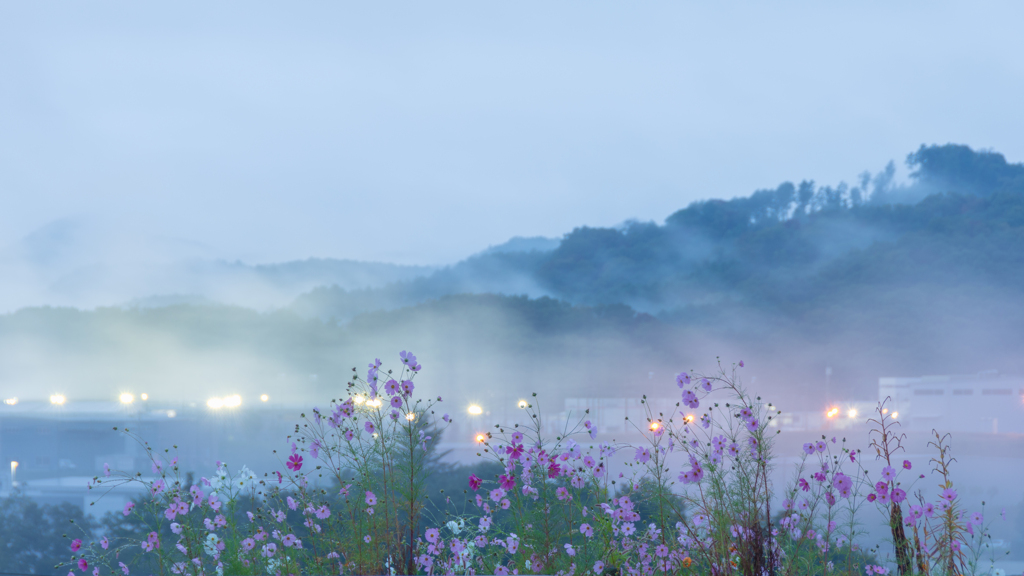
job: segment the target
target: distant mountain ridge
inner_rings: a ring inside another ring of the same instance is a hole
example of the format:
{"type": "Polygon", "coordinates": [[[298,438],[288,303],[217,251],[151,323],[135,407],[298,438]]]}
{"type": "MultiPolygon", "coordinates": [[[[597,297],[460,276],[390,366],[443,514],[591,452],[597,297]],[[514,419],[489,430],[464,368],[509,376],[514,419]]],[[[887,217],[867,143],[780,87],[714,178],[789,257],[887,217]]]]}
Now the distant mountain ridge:
{"type": "Polygon", "coordinates": [[[565,235],[553,249],[513,252],[490,250],[427,276],[378,288],[352,291],[339,287],[322,287],[298,298],[292,308],[303,315],[344,320],[364,312],[408,306],[445,295],[467,293],[519,294],[534,297],[548,296],[583,305],[625,304],[649,313],[665,313],[709,305],[736,304],[785,307],[829,293],[843,276],[850,282],[848,266],[878,268],[870,274],[879,275],[884,262],[905,259],[907,250],[918,250],[921,259],[904,270],[887,270],[899,279],[911,268],[930,278],[929,260],[940,256],[921,248],[922,243],[942,252],[951,248],[951,243],[971,252],[945,271],[968,279],[985,268],[1014,265],[1020,223],[1013,217],[1024,199],[1024,165],[1007,163],[1002,155],[958,145],[924,146],[907,157],[913,171],[910,185],[894,185],[892,163],[877,175],[863,174],[856,185],[816,186],[813,182],[787,183],[739,199],[699,201],[668,216],[663,225],[633,222],[615,229],[580,227],[565,235]],[[995,242],[990,247],[971,239],[978,234],[995,242]],[[864,262],[866,252],[880,261],[864,262]]]}

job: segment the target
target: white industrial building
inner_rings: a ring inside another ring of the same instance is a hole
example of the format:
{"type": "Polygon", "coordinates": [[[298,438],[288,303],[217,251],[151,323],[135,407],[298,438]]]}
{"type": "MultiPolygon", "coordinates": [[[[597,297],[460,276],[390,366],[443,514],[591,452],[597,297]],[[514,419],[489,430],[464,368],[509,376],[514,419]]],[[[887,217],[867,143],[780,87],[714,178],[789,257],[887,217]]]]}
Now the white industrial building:
{"type": "Polygon", "coordinates": [[[905,430],[928,430],[935,429],[945,432],[1024,433],[1024,378],[1007,376],[993,370],[971,375],[922,376],[916,377],[884,377],[879,379],[879,401],[890,399],[886,405],[889,410],[900,413],[899,420],[905,430]]]}

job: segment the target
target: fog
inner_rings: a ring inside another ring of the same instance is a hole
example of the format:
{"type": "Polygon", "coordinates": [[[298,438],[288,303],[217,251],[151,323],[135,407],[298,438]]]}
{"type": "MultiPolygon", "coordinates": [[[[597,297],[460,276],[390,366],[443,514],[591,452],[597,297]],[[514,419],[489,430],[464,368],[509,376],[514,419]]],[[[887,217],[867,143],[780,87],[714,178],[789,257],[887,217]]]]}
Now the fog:
{"type": "MultiPolygon", "coordinates": [[[[814,7],[794,4],[771,9],[651,5],[634,12],[606,5],[531,6],[533,17],[510,7],[356,8],[317,4],[294,12],[266,5],[172,8],[108,3],[96,8],[0,7],[0,73],[11,80],[0,93],[0,188],[0,464],[17,461],[17,479],[0,477],[0,498],[24,493],[38,502],[88,507],[85,483],[108,463],[146,472],[144,453],[111,430],[130,426],[159,449],[177,446],[183,470],[209,475],[220,460],[270,474],[302,414],[348,395],[346,385],[377,358],[399,371],[399,351],[414,351],[422,365],[416,395],[444,399],[439,409],[455,418],[441,438],[450,462],[477,464],[475,434],[522,420],[521,399],[540,407],[551,435],[586,416],[598,424],[597,441],[638,442],[646,408],[684,418],[675,374],[733,374],[749,392],[778,408],[775,481],[779,494],[799,464],[804,442],[835,437],[865,451],[865,466],[875,475],[869,417],[882,400],[898,417],[906,457],[923,473],[931,468],[933,431],[952,436],[956,483],[967,507],[1008,512],[992,529],[1016,562],[1024,556],[1024,291],[1024,117],[1014,98],[1024,87],[1019,5],[814,7]]],[[[124,492],[91,512],[116,511],[132,494],[124,492]]],[[[884,540],[882,518],[865,540],[884,540]]],[[[620,453],[612,471],[627,471],[628,458],[620,453]]]]}

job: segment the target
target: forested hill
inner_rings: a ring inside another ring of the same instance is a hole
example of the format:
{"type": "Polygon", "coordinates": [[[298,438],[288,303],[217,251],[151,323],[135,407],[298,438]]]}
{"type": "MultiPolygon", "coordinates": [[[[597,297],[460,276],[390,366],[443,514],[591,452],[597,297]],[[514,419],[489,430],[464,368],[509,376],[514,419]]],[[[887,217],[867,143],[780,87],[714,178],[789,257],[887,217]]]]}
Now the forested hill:
{"type": "Polygon", "coordinates": [[[974,151],[963,145],[923,146],[907,158],[912,180],[907,186],[893,185],[894,166],[874,175],[865,173],[855,185],[817,186],[812,182],[788,183],[738,199],[699,201],[667,217],[663,225],[635,222],[614,229],[582,227],[567,234],[555,250],[480,255],[423,278],[362,292],[323,287],[298,299],[293,309],[307,316],[346,319],[367,311],[411,305],[447,294],[474,293],[546,295],[577,304],[594,305],[623,303],[645,312],[679,317],[709,306],[748,306],[763,311],[804,312],[817,306],[828,306],[849,293],[932,285],[945,289],[961,285],[1019,293],[1024,283],[1021,252],[1024,221],[1024,164],[1009,164],[999,153],[974,151]]]}

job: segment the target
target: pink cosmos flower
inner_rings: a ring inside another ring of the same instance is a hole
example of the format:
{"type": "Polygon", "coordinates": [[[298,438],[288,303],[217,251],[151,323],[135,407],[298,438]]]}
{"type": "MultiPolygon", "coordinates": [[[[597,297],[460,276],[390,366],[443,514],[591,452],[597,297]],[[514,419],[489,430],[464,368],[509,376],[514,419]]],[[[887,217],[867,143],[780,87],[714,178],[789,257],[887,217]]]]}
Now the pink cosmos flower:
{"type": "Polygon", "coordinates": [[[906,495],[905,491],[899,488],[895,488],[891,491],[890,496],[892,502],[896,503],[900,503],[906,500],[906,495]]]}
{"type": "Polygon", "coordinates": [[[435,544],[438,542],[439,532],[438,528],[431,528],[426,530],[425,535],[425,539],[430,543],[435,544]]]}
{"type": "Polygon", "coordinates": [[[691,378],[687,372],[683,372],[676,375],[676,380],[678,387],[682,388],[687,385],[691,382],[691,378]]]}
{"type": "Polygon", "coordinates": [[[815,443],[815,447],[817,452],[824,452],[827,448],[827,444],[822,440],[820,440],[815,443]]]}
{"type": "Polygon", "coordinates": [[[100,541],[100,545],[102,549],[106,550],[109,546],[109,540],[104,536],[100,541]]]}
{"type": "Polygon", "coordinates": [[[809,455],[813,455],[815,451],[815,448],[813,443],[804,443],[803,448],[804,452],[809,455]]]}
{"type": "Polygon", "coordinates": [[[692,390],[687,389],[682,392],[682,402],[686,405],[692,409],[699,408],[699,400],[696,395],[692,390]]]}
{"type": "Polygon", "coordinates": [[[882,469],[882,478],[887,481],[891,481],[895,479],[896,474],[895,469],[890,466],[887,466],[882,469]]]}
{"type": "Polygon", "coordinates": [[[414,383],[410,380],[404,380],[401,385],[402,394],[407,397],[411,396],[415,388],[414,383]]]}
{"type": "Polygon", "coordinates": [[[129,569],[123,562],[119,562],[119,566],[125,576],[129,576],[130,572],[129,573],[129,569]]]}
{"type": "Polygon", "coordinates": [[[635,458],[637,462],[644,463],[648,462],[651,458],[651,454],[649,449],[645,447],[639,447],[636,449],[635,458]]]}
{"type": "Polygon", "coordinates": [[[133,502],[127,502],[124,507],[123,511],[123,515],[125,516],[129,516],[135,506],[133,502]]]}
{"type": "Polygon", "coordinates": [[[580,533],[589,538],[593,537],[594,531],[591,525],[584,523],[579,528],[580,533]]]}
{"type": "Polygon", "coordinates": [[[71,551],[76,552],[81,549],[82,543],[83,542],[79,539],[74,539],[71,544],[70,547],[71,551]]]}
{"type": "Polygon", "coordinates": [[[365,491],[365,503],[369,506],[373,506],[377,504],[377,499],[374,493],[370,491],[365,491]]]}
{"type": "Polygon", "coordinates": [[[403,405],[403,401],[401,396],[396,396],[391,397],[390,405],[394,408],[399,408],[403,405]]]}
{"type": "Polygon", "coordinates": [[[473,474],[469,477],[469,485],[471,489],[475,491],[479,489],[482,483],[482,479],[473,474]]]}
{"type": "Polygon", "coordinates": [[[912,466],[911,462],[908,460],[904,460],[903,464],[903,468],[907,470],[911,470],[912,466]]]}
{"type": "Polygon", "coordinates": [[[79,569],[83,572],[86,572],[88,568],[88,563],[85,558],[82,558],[78,560],[78,565],[79,569]]]}
{"type": "Polygon", "coordinates": [[[509,474],[507,475],[501,475],[499,478],[499,483],[503,489],[508,490],[514,489],[515,485],[515,474],[509,474]]]}
{"type": "Polygon", "coordinates": [[[364,429],[365,429],[367,433],[373,434],[375,431],[375,427],[373,423],[374,422],[368,421],[364,423],[364,429]]]}
{"type": "Polygon", "coordinates": [[[293,454],[286,460],[286,467],[294,472],[300,471],[303,461],[303,457],[297,454],[293,454]]]}
{"type": "Polygon", "coordinates": [[[243,551],[247,552],[252,550],[256,544],[254,538],[247,538],[242,540],[241,544],[243,551]]]}

